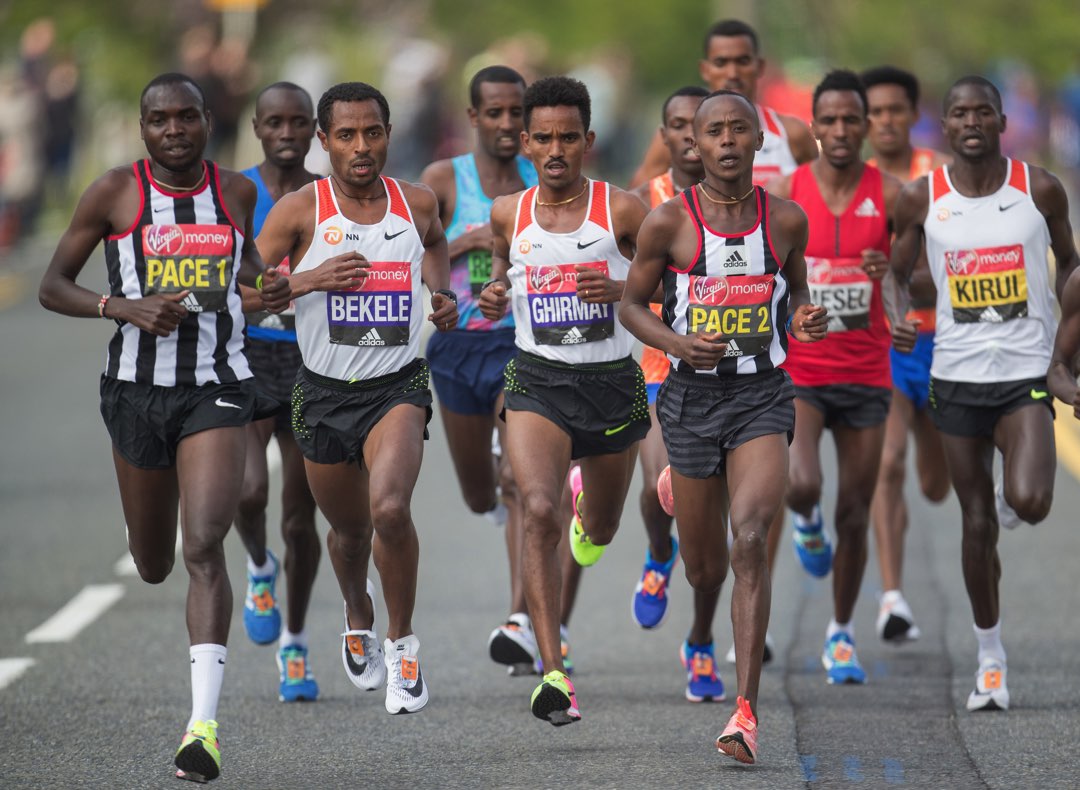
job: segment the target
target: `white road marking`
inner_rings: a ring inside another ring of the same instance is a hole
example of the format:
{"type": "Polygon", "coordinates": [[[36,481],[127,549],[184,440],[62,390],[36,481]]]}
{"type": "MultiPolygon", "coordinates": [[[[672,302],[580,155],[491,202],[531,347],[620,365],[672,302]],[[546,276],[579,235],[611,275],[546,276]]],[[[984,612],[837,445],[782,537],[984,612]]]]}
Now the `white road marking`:
{"type": "Polygon", "coordinates": [[[32,658],[5,658],[0,660],[0,689],[4,688],[13,682],[27,670],[37,662],[32,658]]]}
{"type": "Polygon", "coordinates": [[[126,590],[123,584],[102,584],[100,585],[87,585],[70,601],[44,623],[27,634],[25,639],[27,643],[62,642],[70,641],[84,628],[96,619],[121,598],[126,590]]]}

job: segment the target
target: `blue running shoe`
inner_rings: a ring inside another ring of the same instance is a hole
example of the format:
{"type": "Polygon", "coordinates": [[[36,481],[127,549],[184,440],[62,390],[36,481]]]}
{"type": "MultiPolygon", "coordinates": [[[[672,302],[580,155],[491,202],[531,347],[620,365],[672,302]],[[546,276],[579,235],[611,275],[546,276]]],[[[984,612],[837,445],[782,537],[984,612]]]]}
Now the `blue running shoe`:
{"type": "Polygon", "coordinates": [[[819,506],[815,506],[811,523],[805,526],[795,525],[793,531],[793,542],[796,555],[805,571],[815,577],[824,577],[830,572],[832,564],[832,547],[824,530],[819,506]]]}
{"type": "Polygon", "coordinates": [[[668,611],[668,603],[667,584],[678,557],[678,541],[672,536],[671,541],[672,551],[670,559],[665,563],[655,562],[648,548],[642,576],[635,588],[632,603],[632,615],[636,623],[643,628],[648,629],[656,628],[663,624],[668,611]]]}
{"type": "Polygon", "coordinates": [[[273,572],[267,576],[254,576],[248,570],[247,581],[247,589],[243,614],[244,625],[248,636],[254,643],[262,645],[272,643],[279,638],[282,625],[282,619],[276,600],[275,589],[280,563],[271,551],[267,550],[266,554],[273,564],[273,572]]]}
{"type": "Polygon", "coordinates": [[[822,663],[827,672],[827,680],[829,684],[865,684],[867,675],[859,663],[856,653],[854,642],[850,636],[842,632],[835,634],[825,641],[822,657],[822,663]]]}
{"type": "Polygon", "coordinates": [[[295,644],[282,647],[278,652],[276,657],[280,675],[279,698],[280,702],[313,701],[317,699],[319,691],[318,685],[310,671],[307,658],[308,654],[307,647],[295,644]]]}
{"type": "Polygon", "coordinates": [[[714,647],[713,642],[703,645],[692,645],[684,640],[680,650],[680,659],[687,672],[688,680],[685,696],[688,701],[697,703],[706,701],[719,702],[726,700],[723,683],[716,670],[714,647]]]}

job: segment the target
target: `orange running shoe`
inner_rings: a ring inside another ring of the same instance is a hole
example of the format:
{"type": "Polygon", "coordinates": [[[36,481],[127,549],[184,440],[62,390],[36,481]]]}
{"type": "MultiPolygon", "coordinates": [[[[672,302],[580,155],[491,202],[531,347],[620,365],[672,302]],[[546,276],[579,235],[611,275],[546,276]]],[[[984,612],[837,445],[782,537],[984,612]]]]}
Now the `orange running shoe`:
{"type": "Polygon", "coordinates": [[[754,764],[757,747],[757,722],[749,704],[743,697],[739,696],[737,700],[737,709],[730,719],[726,728],[716,742],[719,751],[745,764],[754,764]]]}

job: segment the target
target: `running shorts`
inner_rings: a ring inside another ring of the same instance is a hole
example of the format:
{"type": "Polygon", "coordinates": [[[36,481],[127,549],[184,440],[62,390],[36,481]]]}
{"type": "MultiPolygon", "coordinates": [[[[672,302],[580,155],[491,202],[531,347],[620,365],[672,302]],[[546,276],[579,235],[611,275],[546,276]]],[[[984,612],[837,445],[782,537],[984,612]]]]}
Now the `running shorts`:
{"type": "Polygon", "coordinates": [[[921,411],[927,408],[929,398],[930,372],[933,356],[934,332],[920,332],[917,336],[916,344],[911,353],[905,354],[890,348],[890,358],[893,386],[897,390],[912,402],[916,410],[921,411]]]}
{"type": "Polygon", "coordinates": [[[887,418],[891,400],[891,389],[866,385],[850,384],[839,384],[813,387],[795,387],[795,397],[825,414],[825,428],[844,427],[856,429],[868,428],[883,424],[887,418]]]}
{"type": "Polygon", "coordinates": [[[491,415],[503,387],[504,381],[503,372],[506,364],[516,353],[514,329],[487,331],[455,331],[433,334],[426,349],[434,388],[442,406],[452,412],[465,415],[491,415]]]}
{"type": "Polygon", "coordinates": [[[956,436],[992,438],[997,421],[1002,417],[1025,406],[1042,403],[1054,416],[1053,396],[1049,394],[1045,377],[1006,382],[981,383],[955,382],[935,378],[931,380],[929,401],[932,420],[938,429],[943,433],[956,436]]]}
{"type": "Polygon", "coordinates": [[[268,399],[276,403],[275,420],[275,431],[289,430],[292,393],[298,372],[302,364],[302,357],[297,343],[286,341],[271,341],[249,338],[245,352],[258,392],[263,399],[268,399]]]}

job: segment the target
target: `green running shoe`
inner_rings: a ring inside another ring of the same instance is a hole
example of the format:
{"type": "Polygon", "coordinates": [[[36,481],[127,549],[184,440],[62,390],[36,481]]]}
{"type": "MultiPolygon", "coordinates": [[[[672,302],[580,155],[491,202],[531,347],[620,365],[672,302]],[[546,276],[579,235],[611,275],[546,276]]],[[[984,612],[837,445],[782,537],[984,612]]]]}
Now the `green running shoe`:
{"type": "Polygon", "coordinates": [[[195,721],[185,734],[174,759],[177,770],[175,777],[200,783],[204,783],[219,777],[221,760],[219,744],[216,733],[218,725],[216,721],[195,721]]]}
{"type": "Polygon", "coordinates": [[[543,681],[534,691],[531,698],[531,709],[534,716],[548,721],[555,726],[561,726],[581,720],[581,715],[578,709],[575,689],[569,678],[561,671],[555,670],[544,675],[543,681]]]}
{"type": "Polygon", "coordinates": [[[573,517],[569,527],[570,546],[573,557],[578,564],[584,567],[593,566],[602,556],[606,547],[593,544],[588,535],[584,532],[579,511],[580,501],[583,495],[583,487],[580,466],[574,466],[569,475],[573,506],[573,517]]]}

